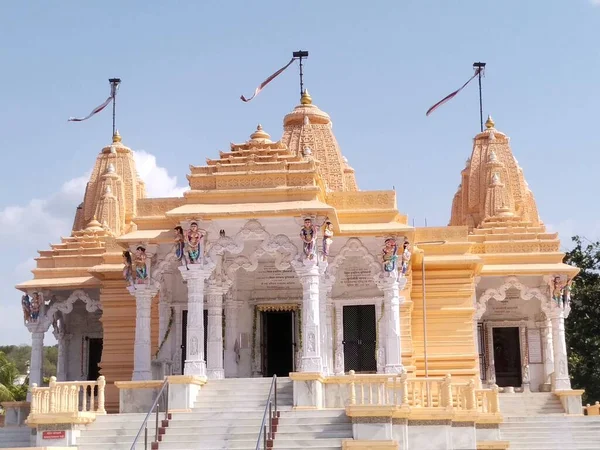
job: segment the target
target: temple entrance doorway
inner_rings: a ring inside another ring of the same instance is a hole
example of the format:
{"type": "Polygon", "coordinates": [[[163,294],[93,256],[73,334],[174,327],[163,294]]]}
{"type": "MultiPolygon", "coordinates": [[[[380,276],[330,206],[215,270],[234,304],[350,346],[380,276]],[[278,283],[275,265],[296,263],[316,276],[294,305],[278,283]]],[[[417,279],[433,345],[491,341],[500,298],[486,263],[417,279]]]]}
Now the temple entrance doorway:
{"type": "Polygon", "coordinates": [[[263,311],[261,314],[261,328],[262,332],[261,337],[262,372],[262,376],[269,377],[276,375],[279,377],[288,377],[290,372],[294,372],[295,336],[295,316],[294,311],[263,311]]]}
{"type": "Polygon", "coordinates": [[[100,375],[100,370],[99,365],[101,361],[103,345],[103,338],[92,338],[86,337],[87,342],[88,346],[88,360],[87,381],[96,381],[100,375]]]}
{"type": "Polygon", "coordinates": [[[344,361],[344,368],[345,372],[353,370],[357,373],[377,373],[376,346],[376,312],[375,305],[351,305],[349,306],[343,306],[343,337],[344,361]]]}
{"type": "Polygon", "coordinates": [[[520,336],[518,327],[494,327],[492,331],[496,384],[500,387],[520,387],[522,384],[521,361],[520,336]]]}
{"type": "MultiPolygon", "coordinates": [[[[182,314],[182,328],[181,361],[182,375],[185,368],[186,353],[187,335],[187,329],[188,311],[183,309],[182,314]]],[[[208,310],[205,309],[203,314],[204,332],[204,359],[206,362],[207,348],[207,339],[208,317],[208,310]]]]}

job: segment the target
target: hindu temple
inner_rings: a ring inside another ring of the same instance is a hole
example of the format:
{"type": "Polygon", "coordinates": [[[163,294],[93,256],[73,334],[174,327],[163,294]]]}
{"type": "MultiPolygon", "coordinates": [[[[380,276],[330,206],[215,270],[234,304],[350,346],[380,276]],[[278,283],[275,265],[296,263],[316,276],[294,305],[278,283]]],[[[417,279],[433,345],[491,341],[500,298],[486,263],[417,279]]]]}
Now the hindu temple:
{"type": "MultiPolygon", "coordinates": [[[[251,414],[253,389],[258,389],[256,412],[261,417],[272,376],[279,378],[280,402],[279,432],[269,432],[271,447],[306,448],[505,449],[513,440],[502,428],[513,408],[528,402],[563,413],[581,415],[581,392],[570,388],[564,323],[570,312],[570,285],[579,270],[564,263],[558,235],[547,231],[507,135],[497,129],[491,116],[465,153],[466,165],[455,174],[459,185],[453,199],[448,195],[449,225],[445,227],[411,227],[394,190],[363,191],[334,134],[330,116],[314,104],[305,90],[298,105],[284,117],[278,140],[259,125],[244,142],[235,144],[188,170],[189,189],[179,198],[148,198],[131,152],[118,132],[97,155],[82,203],[75,209],[72,233],[38,254],[32,279],[19,284],[25,325],[31,333],[31,407],[28,424],[37,428],[38,445],[48,424],[64,424],[63,441],[87,450],[130,447],[85,436],[88,430],[120,412],[147,412],[159,387],[168,379],[172,389],[173,426],[186,414],[217,411],[220,400],[228,413],[251,414]],[[286,437],[285,424],[309,415],[340,418],[336,433],[318,445],[320,437],[286,437]],[[59,353],[57,377],[45,388],[42,378],[42,349],[48,332],[57,337],[59,353]],[[77,385],[71,404],[59,395],[77,385]],[[369,440],[377,447],[359,447],[369,440]]],[[[207,430],[187,443],[169,435],[175,428],[168,428],[156,443],[159,448],[254,448],[254,444],[223,444],[207,430]]]]}

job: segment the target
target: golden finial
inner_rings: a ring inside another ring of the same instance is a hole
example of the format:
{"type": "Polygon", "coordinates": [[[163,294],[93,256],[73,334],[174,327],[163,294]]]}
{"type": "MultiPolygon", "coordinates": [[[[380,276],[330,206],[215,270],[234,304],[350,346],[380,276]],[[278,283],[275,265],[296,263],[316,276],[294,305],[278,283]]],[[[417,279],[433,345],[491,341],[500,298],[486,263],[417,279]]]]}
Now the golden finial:
{"type": "Polygon", "coordinates": [[[495,123],[492,118],[491,115],[488,115],[487,121],[485,123],[487,129],[491,129],[495,127],[495,123]]]}
{"type": "Polygon", "coordinates": [[[304,105],[311,105],[312,103],[312,99],[307,89],[305,89],[301,97],[301,104],[304,105]]]}
{"type": "Polygon", "coordinates": [[[122,139],[120,134],[118,130],[116,130],[113,136],[113,143],[120,143],[122,139]]]}

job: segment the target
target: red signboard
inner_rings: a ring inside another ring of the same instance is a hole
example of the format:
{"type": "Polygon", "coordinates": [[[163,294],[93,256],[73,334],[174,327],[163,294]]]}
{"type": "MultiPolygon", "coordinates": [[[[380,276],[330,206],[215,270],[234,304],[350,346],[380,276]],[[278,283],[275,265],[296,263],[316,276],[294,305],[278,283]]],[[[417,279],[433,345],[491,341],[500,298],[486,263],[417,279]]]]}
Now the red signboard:
{"type": "Polygon", "coordinates": [[[63,429],[62,431],[43,431],[42,435],[42,439],[52,440],[57,439],[64,439],[66,435],[66,433],[63,429]]]}

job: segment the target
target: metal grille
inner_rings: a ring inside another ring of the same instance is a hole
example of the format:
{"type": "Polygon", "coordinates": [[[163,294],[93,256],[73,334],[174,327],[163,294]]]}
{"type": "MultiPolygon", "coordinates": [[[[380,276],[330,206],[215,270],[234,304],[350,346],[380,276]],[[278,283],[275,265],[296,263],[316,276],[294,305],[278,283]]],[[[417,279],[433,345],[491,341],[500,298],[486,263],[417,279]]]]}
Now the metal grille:
{"type": "Polygon", "coordinates": [[[478,339],[479,355],[480,379],[485,382],[486,379],[487,370],[486,359],[486,346],[485,331],[483,323],[478,323],[477,326],[478,339]]]}
{"type": "Polygon", "coordinates": [[[345,371],[354,370],[357,372],[377,372],[376,353],[376,330],[375,305],[343,306],[344,356],[344,365],[345,371]]]}

